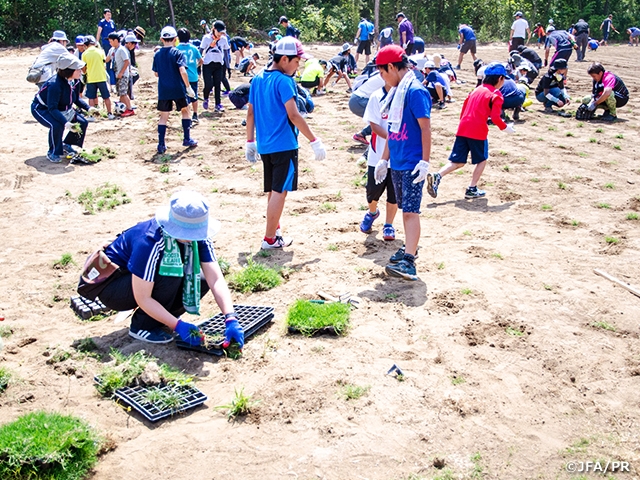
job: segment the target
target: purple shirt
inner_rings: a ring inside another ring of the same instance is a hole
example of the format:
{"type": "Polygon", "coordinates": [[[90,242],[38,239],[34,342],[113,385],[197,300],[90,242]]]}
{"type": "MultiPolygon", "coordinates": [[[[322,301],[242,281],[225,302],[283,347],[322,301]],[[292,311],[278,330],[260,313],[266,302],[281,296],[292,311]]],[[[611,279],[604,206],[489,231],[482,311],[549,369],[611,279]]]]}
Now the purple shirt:
{"type": "Polygon", "coordinates": [[[400,42],[403,43],[403,39],[402,32],[406,32],[406,43],[413,43],[414,33],[413,27],[410,21],[405,18],[399,25],[398,29],[399,33],[400,42]]]}

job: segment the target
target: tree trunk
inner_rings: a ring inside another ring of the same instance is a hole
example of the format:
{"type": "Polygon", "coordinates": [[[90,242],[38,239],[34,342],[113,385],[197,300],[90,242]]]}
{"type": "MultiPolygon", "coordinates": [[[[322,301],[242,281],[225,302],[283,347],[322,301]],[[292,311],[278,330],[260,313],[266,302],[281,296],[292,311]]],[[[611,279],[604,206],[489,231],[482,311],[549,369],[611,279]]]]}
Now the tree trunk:
{"type": "Polygon", "coordinates": [[[175,27],[175,18],[174,11],[173,7],[172,0],[168,0],[169,7],[170,11],[171,19],[171,25],[175,27]]]}
{"type": "Polygon", "coordinates": [[[137,27],[139,25],[139,21],[137,7],[137,0],[133,0],[133,5],[135,17],[135,23],[137,27]]]}
{"type": "Polygon", "coordinates": [[[379,33],[379,14],[380,0],[374,0],[374,26],[375,36],[377,37],[379,33]]]}
{"type": "Polygon", "coordinates": [[[151,27],[156,27],[157,24],[155,16],[155,12],[154,9],[153,4],[149,4],[149,19],[150,19],[149,23],[151,27]]]}

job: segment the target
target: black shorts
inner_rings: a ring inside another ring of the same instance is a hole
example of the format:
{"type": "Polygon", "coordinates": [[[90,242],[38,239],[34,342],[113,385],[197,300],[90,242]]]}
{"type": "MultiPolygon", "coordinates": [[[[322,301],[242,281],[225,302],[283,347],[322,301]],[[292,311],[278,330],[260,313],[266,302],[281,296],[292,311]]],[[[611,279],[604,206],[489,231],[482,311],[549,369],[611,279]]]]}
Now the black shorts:
{"type": "Polygon", "coordinates": [[[456,138],[449,159],[452,163],[462,163],[466,164],[469,153],[471,152],[472,164],[476,165],[488,159],[488,140],[479,140],[461,136],[456,136],[456,138]]]}
{"type": "Polygon", "coordinates": [[[514,37],[511,39],[510,50],[510,51],[517,50],[519,46],[524,45],[525,45],[525,39],[521,37],[514,37]]]}
{"type": "Polygon", "coordinates": [[[318,77],[317,77],[312,81],[301,81],[301,86],[308,89],[311,88],[319,86],[320,82],[320,78],[318,77]]]}
{"type": "Polygon", "coordinates": [[[157,110],[161,112],[171,112],[175,102],[175,107],[176,111],[180,111],[188,106],[188,102],[186,97],[182,98],[169,100],[158,100],[157,106],[157,110]]]}
{"type": "Polygon", "coordinates": [[[471,52],[474,56],[476,53],[476,40],[469,40],[464,42],[461,46],[460,52],[464,54],[471,52]]]}
{"type": "Polygon", "coordinates": [[[405,51],[406,55],[409,56],[413,54],[414,52],[414,43],[409,43],[406,48],[405,51]]]}
{"type": "Polygon", "coordinates": [[[387,173],[385,180],[379,184],[376,184],[375,177],[375,166],[368,166],[366,191],[367,203],[371,203],[373,201],[379,201],[386,188],[387,196],[387,202],[395,205],[397,202],[390,169],[387,173]]]}
{"type": "Polygon", "coordinates": [[[369,40],[360,40],[357,49],[357,53],[360,54],[364,53],[366,55],[371,55],[371,41],[369,40]]]}
{"type": "Polygon", "coordinates": [[[281,194],[285,191],[296,191],[298,180],[298,149],[268,154],[261,154],[264,168],[264,192],[269,192],[274,191],[281,194]]]}

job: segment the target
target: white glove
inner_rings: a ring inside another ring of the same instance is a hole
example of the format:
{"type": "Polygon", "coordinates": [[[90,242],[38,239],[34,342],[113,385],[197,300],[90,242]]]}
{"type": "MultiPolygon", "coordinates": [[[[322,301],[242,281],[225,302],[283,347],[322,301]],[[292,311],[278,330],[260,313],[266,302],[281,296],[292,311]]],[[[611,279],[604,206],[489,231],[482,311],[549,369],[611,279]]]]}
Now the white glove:
{"type": "Polygon", "coordinates": [[[245,147],[245,154],[246,158],[250,163],[254,163],[257,162],[260,158],[260,156],[257,150],[257,146],[255,141],[247,141],[245,147]]]}
{"type": "Polygon", "coordinates": [[[319,138],[317,138],[312,142],[310,144],[315,154],[315,160],[320,161],[326,159],[326,150],[322,142],[319,138]]]}
{"type": "Polygon", "coordinates": [[[356,38],[358,37],[354,38],[354,44],[357,44],[358,42],[358,38],[356,38]]]}
{"type": "Polygon", "coordinates": [[[375,167],[374,173],[374,177],[376,184],[380,184],[386,179],[388,172],[388,160],[380,159],[375,167]]]}
{"type": "Polygon", "coordinates": [[[595,99],[592,99],[590,103],[588,105],[588,110],[590,111],[594,111],[596,108],[596,103],[595,99]]]}
{"type": "Polygon", "coordinates": [[[189,86],[186,91],[188,97],[191,98],[196,98],[196,94],[192,87],[190,86],[189,86]]]}
{"type": "Polygon", "coordinates": [[[516,131],[514,128],[514,124],[512,123],[508,124],[504,131],[507,133],[512,134],[516,132],[516,131]]]}
{"type": "Polygon", "coordinates": [[[405,51],[408,45],[408,43],[404,43],[403,45],[403,49],[405,49],[405,51]]]}
{"type": "Polygon", "coordinates": [[[74,124],[71,122],[66,122],[64,126],[64,128],[68,130],[73,131],[74,127],[74,124]]]}
{"type": "Polygon", "coordinates": [[[87,113],[91,115],[94,115],[99,113],[99,109],[94,106],[92,106],[88,109],[87,113]]]}
{"type": "Polygon", "coordinates": [[[419,183],[425,180],[427,176],[429,168],[429,161],[421,160],[415,167],[411,174],[412,175],[418,174],[417,175],[413,182],[414,184],[419,183]]]}

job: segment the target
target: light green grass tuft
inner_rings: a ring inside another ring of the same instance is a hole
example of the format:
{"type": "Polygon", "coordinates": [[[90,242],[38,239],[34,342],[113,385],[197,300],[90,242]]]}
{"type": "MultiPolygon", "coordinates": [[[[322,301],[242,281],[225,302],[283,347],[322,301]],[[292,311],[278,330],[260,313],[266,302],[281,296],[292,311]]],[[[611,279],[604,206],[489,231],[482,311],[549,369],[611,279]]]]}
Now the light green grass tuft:
{"type": "Polygon", "coordinates": [[[234,389],[234,397],[229,404],[222,405],[214,407],[217,410],[225,410],[228,418],[230,420],[234,419],[239,416],[245,416],[251,413],[251,409],[256,406],[259,402],[258,400],[254,400],[251,395],[244,395],[244,386],[240,390],[234,389]]]}
{"type": "Polygon", "coordinates": [[[299,299],[290,307],[287,316],[287,326],[290,327],[304,335],[309,336],[322,329],[328,327],[332,327],[337,334],[344,335],[348,327],[351,307],[347,304],[337,303],[329,303],[321,304],[309,302],[308,300],[299,299]]]}
{"type": "Polygon", "coordinates": [[[340,396],[346,400],[356,400],[368,393],[371,387],[369,386],[361,386],[347,383],[342,385],[339,392],[340,396]]]}
{"type": "Polygon", "coordinates": [[[277,269],[255,262],[249,257],[247,257],[247,265],[241,270],[232,274],[229,279],[229,286],[234,290],[243,293],[262,291],[266,291],[279,286],[282,282],[282,277],[277,269]]]}

